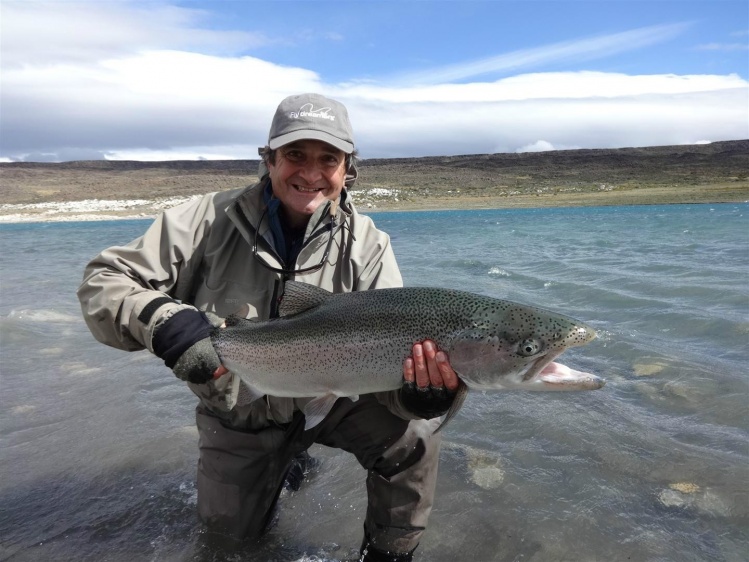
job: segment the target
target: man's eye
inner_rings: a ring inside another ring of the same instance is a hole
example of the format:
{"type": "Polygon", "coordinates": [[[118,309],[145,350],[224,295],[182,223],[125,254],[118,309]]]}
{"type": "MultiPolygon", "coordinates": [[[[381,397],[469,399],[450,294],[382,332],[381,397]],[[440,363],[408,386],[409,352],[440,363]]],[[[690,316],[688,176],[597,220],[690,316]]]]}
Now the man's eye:
{"type": "Polygon", "coordinates": [[[340,161],[337,157],[331,155],[329,156],[323,157],[322,161],[325,166],[332,167],[336,167],[339,165],[340,161]]]}
{"type": "Polygon", "coordinates": [[[303,159],[303,155],[301,151],[293,150],[291,150],[285,153],[285,157],[289,160],[296,162],[300,161],[303,159]]]}

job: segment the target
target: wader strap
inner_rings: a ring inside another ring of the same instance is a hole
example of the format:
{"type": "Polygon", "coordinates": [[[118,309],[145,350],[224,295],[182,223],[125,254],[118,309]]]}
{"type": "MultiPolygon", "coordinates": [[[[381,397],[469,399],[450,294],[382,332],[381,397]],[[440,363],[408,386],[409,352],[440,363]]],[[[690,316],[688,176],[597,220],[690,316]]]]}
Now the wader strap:
{"type": "Polygon", "coordinates": [[[143,309],[138,317],[138,321],[139,321],[145,325],[148,325],[154,314],[158,309],[165,304],[177,302],[168,297],[158,297],[148,303],[143,309]]]}

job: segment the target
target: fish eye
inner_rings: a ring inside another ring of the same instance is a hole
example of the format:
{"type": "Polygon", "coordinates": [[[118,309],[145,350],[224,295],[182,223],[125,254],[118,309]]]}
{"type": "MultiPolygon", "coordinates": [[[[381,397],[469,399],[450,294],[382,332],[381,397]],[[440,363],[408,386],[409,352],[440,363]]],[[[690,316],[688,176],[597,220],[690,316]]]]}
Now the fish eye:
{"type": "Polygon", "coordinates": [[[541,350],[541,346],[537,340],[528,338],[530,339],[523,340],[518,346],[517,353],[521,356],[528,357],[532,356],[536,354],[541,350]]]}

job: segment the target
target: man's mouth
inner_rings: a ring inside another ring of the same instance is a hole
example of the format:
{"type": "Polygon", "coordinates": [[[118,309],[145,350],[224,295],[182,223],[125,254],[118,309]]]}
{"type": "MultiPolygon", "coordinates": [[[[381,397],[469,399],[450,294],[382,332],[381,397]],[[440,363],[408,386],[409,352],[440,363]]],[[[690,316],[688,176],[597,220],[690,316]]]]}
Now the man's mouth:
{"type": "Polygon", "coordinates": [[[297,185],[295,183],[294,188],[297,190],[303,193],[313,193],[318,192],[323,190],[325,188],[310,188],[297,185]]]}

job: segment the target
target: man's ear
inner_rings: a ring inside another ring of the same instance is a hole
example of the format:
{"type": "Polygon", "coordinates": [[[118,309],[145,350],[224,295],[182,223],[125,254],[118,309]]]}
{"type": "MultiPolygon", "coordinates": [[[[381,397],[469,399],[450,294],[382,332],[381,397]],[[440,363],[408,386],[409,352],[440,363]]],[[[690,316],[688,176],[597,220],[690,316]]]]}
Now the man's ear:
{"type": "Polygon", "coordinates": [[[347,170],[344,185],[347,188],[351,188],[357,180],[358,176],[358,169],[355,162],[355,160],[353,157],[349,166],[347,170]]]}

